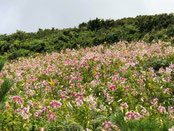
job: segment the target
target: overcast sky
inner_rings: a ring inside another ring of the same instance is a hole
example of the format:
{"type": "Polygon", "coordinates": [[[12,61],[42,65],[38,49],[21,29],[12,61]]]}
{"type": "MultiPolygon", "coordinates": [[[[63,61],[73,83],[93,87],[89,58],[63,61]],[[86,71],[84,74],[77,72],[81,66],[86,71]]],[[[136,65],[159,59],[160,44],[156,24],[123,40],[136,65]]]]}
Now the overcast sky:
{"type": "Polygon", "coordinates": [[[0,0],[0,34],[8,33],[7,34],[16,32],[16,30],[20,30],[28,32],[36,32],[40,28],[44,29],[46,28],[50,28],[54,27],[59,29],[78,26],[78,24],[89,21],[91,19],[95,19],[96,17],[106,19],[119,19],[125,17],[134,17],[138,15],[160,14],[161,13],[174,13],[174,0],[0,0]]]}

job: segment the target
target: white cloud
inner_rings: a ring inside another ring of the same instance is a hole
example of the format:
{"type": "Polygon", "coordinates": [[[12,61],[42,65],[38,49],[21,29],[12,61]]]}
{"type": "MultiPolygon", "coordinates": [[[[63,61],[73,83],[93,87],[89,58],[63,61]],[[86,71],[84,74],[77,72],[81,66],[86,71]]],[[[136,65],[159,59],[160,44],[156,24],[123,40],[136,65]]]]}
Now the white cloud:
{"type": "Polygon", "coordinates": [[[173,13],[174,11],[174,0],[144,0],[144,3],[148,11],[147,13],[149,14],[153,14],[166,13],[173,13]]]}
{"type": "Polygon", "coordinates": [[[23,9],[21,7],[25,2],[25,0],[21,3],[20,4],[20,0],[12,1],[8,0],[10,1],[1,0],[0,3],[1,1],[0,8],[0,19],[1,17],[0,24],[0,33],[11,33],[16,31],[21,25],[21,20],[20,15],[21,11],[19,10],[23,9]]]}
{"type": "Polygon", "coordinates": [[[53,27],[58,28],[65,28],[77,26],[82,22],[86,22],[91,19],[95,19],[96,17],[106,19],[119,19],[125,17],[134,17],[138,15],[153,14],[169,12],[174,12],[174,0],[0,0],[0,33],[11,33],[17,30],[21,30],[29,32],[37,31],[39,27],[40,28],[49,28],[53,27]]]}

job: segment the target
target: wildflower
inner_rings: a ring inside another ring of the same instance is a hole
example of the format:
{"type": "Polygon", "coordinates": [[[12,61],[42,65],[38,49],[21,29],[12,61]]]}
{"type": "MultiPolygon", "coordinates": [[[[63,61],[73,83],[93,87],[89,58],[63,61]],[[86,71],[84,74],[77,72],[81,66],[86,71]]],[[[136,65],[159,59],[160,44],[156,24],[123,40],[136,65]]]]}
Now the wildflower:
{"type": "Polygon", "coordinates": [[[145,116],[149,116],[149,114],[145,108],[144,108],[141,110],[141,114],[145,116]]]}
{"type": "Polygon", "coordinates": [[[115,83],[114,85],[110,86],[109,89],[111,91],[115,91],[116,89],[115,83]]]}
{"type": "Polygon", "coordinates": [[[14,96],[10,98],[14,101],[14,102],[18,104],[22,104],[23,103],[23,99],[25,98],[21,98],[18,96],[14,96]]]}
{"type": "Polygon", "coordinates": [[[104,111],[105,111],[106,107],[104,105],[100,105],[100,109],[104,111]]]}
{"type": "Polygon", "coordinates": [[[126,86],[124,89],[125,91],[128,90],[129,90],[129,86],[126,86]]]}
{"type": "Polygon", "coordinates": [[[75,102],[77,106],[82,106],[83,105],[83,101],[79,98],[78,99],[77,98],[75,102]]]}
{"type": "Polygon", "coordinates": [[[7,109],[11,108],[10,107],[9,104],[6,104],[5,107],[7,109]]]}
{"type": "Polygon", "coordinates": [[[104,41],[104,44],[107,44],[107,41],[104,41]]]}
{"type": "Polygon", "coordinates": [[[174,107],[169,107],[168,110],[169,114],[173,114],[174,112],[174,107]]]}
{"type": "Polygon", "coordinates": [[[22,60],[21,56],[20,58],[19,56],[19,60],[22,60]]]}
{"type": "Polygon", "coordinates": [[[67,119],[71,117],[70,116],[68,113],[66,116],[67,119]]]}
{"type": "Polygon", "coordinates": [[[128,108],[128,104],[126,103],[122,104],[120,104],[121,107],[128,108]]]}
{"type": "Polygon", "coordinates": [[[130,111],[126,113],[125,120],[129,120],[134,119],[138,120],[142,117],[141,116],[138,112],[134,112],[130,111]]]}
{"type": "Polygon", "coordinates": [[[152,99],[154,100],[149,102],[154,105],[155,106],[156,106],[158,102],[158,98],[154,98],[156,99],[152,99]]]}
{"type": "Polygon", "coordinates": [[[30,107],[29,105],[26,109],[26,107],[19,109],[17,109],[19,116],[20,114],[23,118],[24,119],[28,119],[31,115],[31,113],[29,113],[30,107]]]}
{"type": "Polygon", "coordinates": [[[168,94],[169,92],[169,88],[165,89],[164,89],[163,93],[164,91],[164,94],[168,94]]]}
{"type": "Polygon", "coordinates": [[[51,111],[50,110],[48,115],[47,113],[47,118],[48,116],[50,123],[52,120],[56,120],[56,115],[51,111]]]}
{"type": "Polygon", "coordinates": [[[58,101],[54,100],[53,99],[51,103],[50,104],[50,106],[53,108],[51,109],[56,109],[60,108],[62,104],[58,101]]]}
{"type": "Polygon", "coordinates": [[[159,105],[158,110],[160,113],[164,113],[166,111],[165,107],[161,106],[160,107],[159,105]]]}
{"type": "Polygon", "coordinates": [[[52,78],[51,81],[48,83],[52,86],[54,86],[55,83],[52,81],[52,78]]]}
{"type": "Polygon", "coordinates": [[[104,122],[102,125],[104,126],[104,129],[111,130],[111,127],[112,125],[110,121],[106,121],[108,122],[104,122]]]}
{"type": "Polygon", "coordinates": [[[91,81],[91,83],[90,83],[92,87],[96,87],[98,85],[97,81],[93,81],[95,80],[91,81]]]}
{"type": "Polygon", "coordinates": [[[38,111],[34,113],[34,117],[38,117],[41,116],[42,112],[42,110],[38,110],[38,111]]]}
{"type": "Polygon", "coordinates": [[[160,75],[161,74],[165,71],[163,68],[160,68],[159,71],[160,75]]]}
{"type": "Polygon", "coordinates": [[[154,86],[151,84],[149,84],[149,88],[154,89],[154,86]]]}
{"type": "Polygon", "coordinates": [[[98,104],[94,101],[94,97],[91,95],[86,98],[87,102],[89,102],[89,105],[91,109],[95,109],[97,105],[98,104]]]}

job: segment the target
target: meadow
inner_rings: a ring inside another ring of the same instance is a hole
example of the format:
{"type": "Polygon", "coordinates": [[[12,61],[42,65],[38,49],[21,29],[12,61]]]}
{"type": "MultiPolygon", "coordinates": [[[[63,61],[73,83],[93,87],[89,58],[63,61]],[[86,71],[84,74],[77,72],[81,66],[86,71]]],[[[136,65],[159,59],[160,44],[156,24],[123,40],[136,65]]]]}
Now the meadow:
{"type": "Polygon", "coordinates": [[[141,42],[129,43],[125,42],[120,42],[110,45],[107,41],[102,45],[91,47],[81,48],[77,50],[73,49],[69,49],[63,50],[59,53],[36,54],[27,58],[20,57],[19,59],[10,61],[6,63],[3,69],[0,73],[0,85],[7,78],[15,82],[5,97],[6,101],[0,106],[0,130],[4,131],[37,130],[44,130],[51,131],[55,130],[70,131],[82,130],[83,131],[133,131],[167,131],[174,126],[174,48],[172,44],[167,42],[150,43],[141,42]]]}

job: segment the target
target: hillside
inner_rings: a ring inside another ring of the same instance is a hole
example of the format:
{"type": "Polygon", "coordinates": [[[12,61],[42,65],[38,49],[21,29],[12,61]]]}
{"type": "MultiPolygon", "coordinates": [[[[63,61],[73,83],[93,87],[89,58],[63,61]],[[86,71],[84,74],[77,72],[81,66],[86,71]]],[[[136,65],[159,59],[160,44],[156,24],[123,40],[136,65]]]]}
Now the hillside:
{"type": "Polygon", "coordinates": [[[80,131],[129,131],[133,130],[138,131],[146,130],[161,131],[166,131],[174,125],[174,63],[174,48],[170,43],[162,42],[151,44],[143,42],[131,43],[126,43],[120,42],[111,46],[107,44],[75,50],[66,49],[64,52],[48,54],[44,55],[42,54],[36,57],[22,58],[17,61],[7,63],[0,74],[0,84],[4,81],[5,77],[12,79],[14,83],[5,98],[6,102],[2,105],[0,105],[0,130],[34,130],[39,130],[44,129],[48,130],[73,131],[79,130],[80,131]]]}
{"type": "Polygon", "coordinates": [[[71,48],[69,49],[75,48],[88,47],[95,46],[100,44],[107,43],[111,44],[115,42],[122,41],[127,41],[129,42],[134,41],[134,42],[142,40],[149,42],[162,40],[163,41],[169,41],[174,43],[173,37],[174,37],[174,14],[161,14],[159,15],[150,15],[138,16],[134,18],[125,18],[118,20],[105,20],[96,18],[95,20],[90,20],[89,22],[80,24],[78,27],[59,30],[54,28],[50,29],[40,29],[34,33],[27,33],[22,31],[18,31],[15,33],[9,35],[3,34],[5,35],[0,35],[0,56],[4,56],[10,59],[14,59],[19,57],[35,55],[36,53],[40,53],[56,51],[61,51],[62,49],[71,48]]]}

